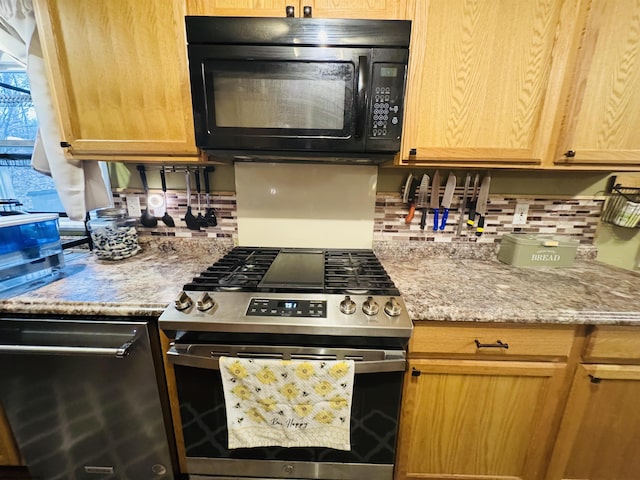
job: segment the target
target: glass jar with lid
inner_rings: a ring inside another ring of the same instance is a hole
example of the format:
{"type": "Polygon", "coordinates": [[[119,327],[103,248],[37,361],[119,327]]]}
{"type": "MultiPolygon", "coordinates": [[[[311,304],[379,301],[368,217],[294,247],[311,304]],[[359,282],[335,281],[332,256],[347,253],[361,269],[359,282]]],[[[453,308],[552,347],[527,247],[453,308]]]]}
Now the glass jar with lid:
{"type": "Polygon", "coordinates": [[[140,251],[136,226],[139,223],[137,218],[128,217],[125,209],[121,208],[103,208],[95,211],[95,217],[88,221],[87,225],[90,233],[93,244],[93,251],[99,259],[112,260],[119,260],[130,257],[136,254],[140,251]]]}

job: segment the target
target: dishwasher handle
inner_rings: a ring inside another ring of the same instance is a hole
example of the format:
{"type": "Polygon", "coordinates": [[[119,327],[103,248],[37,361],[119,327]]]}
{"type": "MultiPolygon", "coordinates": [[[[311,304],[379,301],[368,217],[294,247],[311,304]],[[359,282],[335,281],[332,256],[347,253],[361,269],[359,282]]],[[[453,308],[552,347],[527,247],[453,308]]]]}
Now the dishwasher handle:
{"type": "Polygon", "coordinates": [[[122,359],[129,355],[135,343],[135,339],[131,339],[118,347],[91,347],[69,346],[30,345],[0,345],[0,354],[32,354],[55,355],[103,356],[110,356],[122,359]]]}
{"type": "MultiPolygon", "coordinates": [[[[172,346],[166,353],[168,359],[173,365],[177,365],[214,370],[219,370],[219,356],[209,356],[197,355],[181,352],[172,346]]],[[[404,371],[406,367],[406,358],[391,358],[389,359],[368,361],[366,360],[355,360],[355,374],[404,371]]],[[[256,356],[252,355],[253,358],[282,358],[276,355],[270,356],[266,355],[256,356]]],[[[242,357],[246,358],[250,355],[238,355],[242,357]]]]}

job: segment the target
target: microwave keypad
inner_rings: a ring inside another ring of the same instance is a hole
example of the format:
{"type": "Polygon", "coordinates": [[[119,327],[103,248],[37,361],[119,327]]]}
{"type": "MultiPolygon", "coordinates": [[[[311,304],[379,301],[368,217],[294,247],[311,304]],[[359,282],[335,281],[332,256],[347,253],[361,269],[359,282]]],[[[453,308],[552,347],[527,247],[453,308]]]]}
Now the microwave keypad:
{"type": "Polygon", "coordinates": [[[375,138],[386,139],[399,138],[400,134],[400,104],[399,94],[402,90],[404,79],[404,66],[395,64],[380,64],[374,64],[373,78],[374,82],[372,103],[371,136],[375,138]]]}

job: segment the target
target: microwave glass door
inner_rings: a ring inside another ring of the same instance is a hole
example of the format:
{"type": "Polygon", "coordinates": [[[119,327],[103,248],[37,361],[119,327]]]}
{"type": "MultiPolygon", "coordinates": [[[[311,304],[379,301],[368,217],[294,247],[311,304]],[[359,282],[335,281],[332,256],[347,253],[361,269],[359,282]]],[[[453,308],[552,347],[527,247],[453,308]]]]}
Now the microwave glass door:
{"type": "Polygon", "coordinates": [[[240,133],[258,135],[281,135],[287,137],[329,137],[348,138],[354,134],[354,102],[353,87],[355,68],[352,62],[276,61],[208,61],[204,64],[207,99],[209,132],[240,133]]]}

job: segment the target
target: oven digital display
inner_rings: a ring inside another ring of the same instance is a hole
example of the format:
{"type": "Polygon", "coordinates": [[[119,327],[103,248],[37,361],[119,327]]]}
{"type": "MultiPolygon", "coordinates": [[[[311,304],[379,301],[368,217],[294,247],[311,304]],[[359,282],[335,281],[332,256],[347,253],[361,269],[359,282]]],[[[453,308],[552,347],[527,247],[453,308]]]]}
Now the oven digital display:
{"type": "Polygon", "coordinates": [[[283,308],[289,310],[297,308],[298,304],[298,302],[292,301],[279,301],[277,305],[279,306],[277,307],[283,308]]]}
{"type": "Polygon", "coordinates": [[[252,298],[246,312],[246,316],[281,317],[305,317],[326,318],[327,314],[326,301],[320,300],[289,300],[261,298],[252,298]]]}

